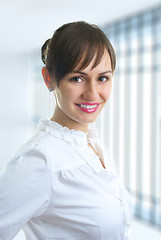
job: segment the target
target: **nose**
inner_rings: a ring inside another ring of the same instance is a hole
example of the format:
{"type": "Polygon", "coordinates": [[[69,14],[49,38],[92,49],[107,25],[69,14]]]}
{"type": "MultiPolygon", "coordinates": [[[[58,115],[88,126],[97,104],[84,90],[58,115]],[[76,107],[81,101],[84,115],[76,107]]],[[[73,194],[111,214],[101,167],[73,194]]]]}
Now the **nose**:
{"type": "Polygon", "coordinates": [[[97,83],[95,82],[89,82],[85,84],[83,94],[82,94],[84,99],[89,101],[93,101],[98,99],[99,92],[98,91],[97,83]]]}

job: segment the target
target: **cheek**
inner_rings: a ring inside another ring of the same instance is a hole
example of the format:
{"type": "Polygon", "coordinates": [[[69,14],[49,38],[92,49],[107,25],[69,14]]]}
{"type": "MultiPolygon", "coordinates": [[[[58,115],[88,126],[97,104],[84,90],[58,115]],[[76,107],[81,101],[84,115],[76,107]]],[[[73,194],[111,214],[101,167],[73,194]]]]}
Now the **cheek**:
{"type": "Polygon", "coordinates": [[[105,87],[102,89],[102,97],[105,99],[103,100],[108,100],[110,96],[112,87],[112,84],[111,83],[109,84],[105,87]]]}
{"type": "Polygon", "coordinates": [[[74,101],[77,97],[77,92],[73,89],[67,88],[69,89],[66,89],[62,91],[57,92],[56,97],[57,95],[57,100],[59,103],[60,105],[60,103],[64,105],[67,105],[73,102],[74,102],[74,101]]]}

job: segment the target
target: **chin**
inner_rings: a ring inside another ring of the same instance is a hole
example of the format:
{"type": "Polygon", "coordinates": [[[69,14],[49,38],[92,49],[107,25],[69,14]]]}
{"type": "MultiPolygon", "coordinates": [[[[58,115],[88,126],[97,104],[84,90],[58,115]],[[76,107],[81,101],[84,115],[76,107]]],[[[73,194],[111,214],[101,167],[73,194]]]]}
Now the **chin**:
{"type": "Polygon", "coordinates": [[[98,118],[93,118],[89,119],[90,118],[86,119],[83,119],[78,122],[86,124],[94,123],[97,119],[98,118]]]}

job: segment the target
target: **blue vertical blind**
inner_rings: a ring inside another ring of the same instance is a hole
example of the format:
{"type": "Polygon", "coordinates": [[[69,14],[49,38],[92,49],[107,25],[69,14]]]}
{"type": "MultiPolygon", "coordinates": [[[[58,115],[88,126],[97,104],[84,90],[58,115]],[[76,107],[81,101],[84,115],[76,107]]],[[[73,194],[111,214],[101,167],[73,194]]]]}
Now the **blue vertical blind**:
{"type": "Polygon", "coordinates": [[[108,24],[102,28],[114,46],[117,58],[117,66],[113,81],[113,90],[111,98],[106,108],[98,120],[96,124],[100,131],[104,145],[108,147],[112,154],[119,174],[126,186],[133,196],[135,204],[135,215],[140,218],[152,223],[161,228],[161,5],[155,9],[151,9],[145,12],[108,24]]]}

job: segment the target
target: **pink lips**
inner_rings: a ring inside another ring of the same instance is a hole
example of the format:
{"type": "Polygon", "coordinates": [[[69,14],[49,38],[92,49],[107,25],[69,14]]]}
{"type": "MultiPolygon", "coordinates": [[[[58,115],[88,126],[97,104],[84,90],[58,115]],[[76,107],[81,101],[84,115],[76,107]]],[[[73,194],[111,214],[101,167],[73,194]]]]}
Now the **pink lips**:
{"type": "Polygon", "coordinates": [[[75,104],[80,110],[87,113],[91,113],[95,112],[98,108],[100,104],[98,103],[91,103],[93,104],[89,103],[82,103],[78,104],[75,104]]]}

